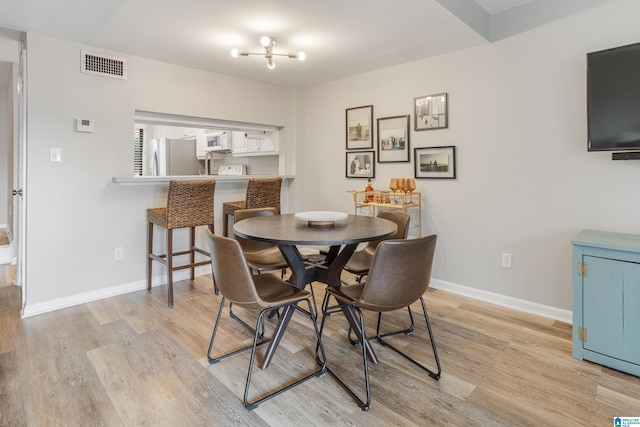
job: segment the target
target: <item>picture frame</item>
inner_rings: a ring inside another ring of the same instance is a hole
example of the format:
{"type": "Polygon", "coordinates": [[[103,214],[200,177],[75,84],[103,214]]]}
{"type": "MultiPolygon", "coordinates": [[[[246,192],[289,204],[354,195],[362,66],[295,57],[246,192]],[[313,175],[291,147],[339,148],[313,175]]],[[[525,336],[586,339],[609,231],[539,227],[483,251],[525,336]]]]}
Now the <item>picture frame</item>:
{"type": "Polygon", "coordinates": [[[349,178],[375,178],[375,151],[358,151],[356,152],[347,152],[345,157],[346,177],[349,178]]]}
{"type": "Polygon", "coordinates": [[[436,179],[456,179],[457,172],[456,163],[456,146],[442,146],[440,147],[430,147],[414,148],[414,154],[415,178],[436,179]]]}
{"type": "Polygon", "coordinates": [[[346,109],[346,150],[367,149],[373,149],[373,105],[367,105],[369,106],[364,106],[346,109]]]}
{"type": "Polygon", "coordinates": [[[448,93],[440,93],[438,94],[429,95],[414,98],[414,127],[415,131],[419,131],[428,130],[448,128],[448,93]]]}
{"type": "Polygon", "coordinates": [[[403,115],[377,119],[377,136],[378,140],[377,144],[378,158],[378,163],[395,162],[410,162],[410,115],[403,115]]]}

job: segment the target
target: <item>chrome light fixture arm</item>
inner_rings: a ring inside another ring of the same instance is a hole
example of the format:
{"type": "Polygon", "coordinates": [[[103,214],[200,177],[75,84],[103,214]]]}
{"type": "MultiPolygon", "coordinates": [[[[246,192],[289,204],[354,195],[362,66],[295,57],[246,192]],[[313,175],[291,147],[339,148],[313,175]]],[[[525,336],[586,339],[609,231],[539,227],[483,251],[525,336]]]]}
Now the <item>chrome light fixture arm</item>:
{"type": "Polygon", "coordinates": [[[267,36],[263,36],[261,39],[261,43],[264,48],[264,52],[259,53],[253,52],[242,52],[237,49],[231,49],[231,56],[235,58],[239,56],[246,56],[255,55],[264,56],[267,61],[267,65],[269,69],[275,68],[275,63],[273,60],[273,56],[280,56],[295,59],[302,61],[306,58],[306,54],[303,52],[299,52],[298,54],[290,53],[285,54],[279,53],[274,53],[273,49],[276,44],[275,38],[267,36]]]}

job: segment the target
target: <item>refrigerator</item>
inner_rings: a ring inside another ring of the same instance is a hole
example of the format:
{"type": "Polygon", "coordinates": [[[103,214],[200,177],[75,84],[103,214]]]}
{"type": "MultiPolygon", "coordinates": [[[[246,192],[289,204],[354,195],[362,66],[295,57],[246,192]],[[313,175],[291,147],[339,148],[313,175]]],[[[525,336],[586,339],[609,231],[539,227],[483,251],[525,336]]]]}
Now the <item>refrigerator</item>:
{"type": "Polygon", "coordinates": [[[200,175],[204,173],[203,166],[196,157],[196,139],[180,139],[154,138],[147,141],[146,153],[145,175],[152,176],[200,175]]]}

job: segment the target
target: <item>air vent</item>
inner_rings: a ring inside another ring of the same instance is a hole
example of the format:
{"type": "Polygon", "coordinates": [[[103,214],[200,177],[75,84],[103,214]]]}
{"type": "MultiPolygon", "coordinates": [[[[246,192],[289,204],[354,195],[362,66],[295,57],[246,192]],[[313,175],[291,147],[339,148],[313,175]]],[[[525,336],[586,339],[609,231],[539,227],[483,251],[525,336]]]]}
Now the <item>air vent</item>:
{"type": "Polygon", "coordinates": [[[126,80],[127,78],[127,63],[125,59],[118,58],[104,55],[100,55],[84,51],[81,51],[81,72],[89,74],[121,79],[126,80]]]}

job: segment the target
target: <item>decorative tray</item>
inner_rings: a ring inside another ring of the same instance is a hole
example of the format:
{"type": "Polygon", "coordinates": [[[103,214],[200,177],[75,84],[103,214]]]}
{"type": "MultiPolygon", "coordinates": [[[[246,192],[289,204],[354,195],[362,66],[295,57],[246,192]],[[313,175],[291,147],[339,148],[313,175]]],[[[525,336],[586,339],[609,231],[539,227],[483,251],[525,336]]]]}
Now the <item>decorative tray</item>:
{"type": "Polygon", "coordinates": [[[332,227],[335,225],[335,221],[344,220],[348,218],[348,214],[342,212],[328,211],[309,211],[305,212],[295,213],[295,218],[300,220],[304,220],[308,221],[308,227],[332,227]]]}

